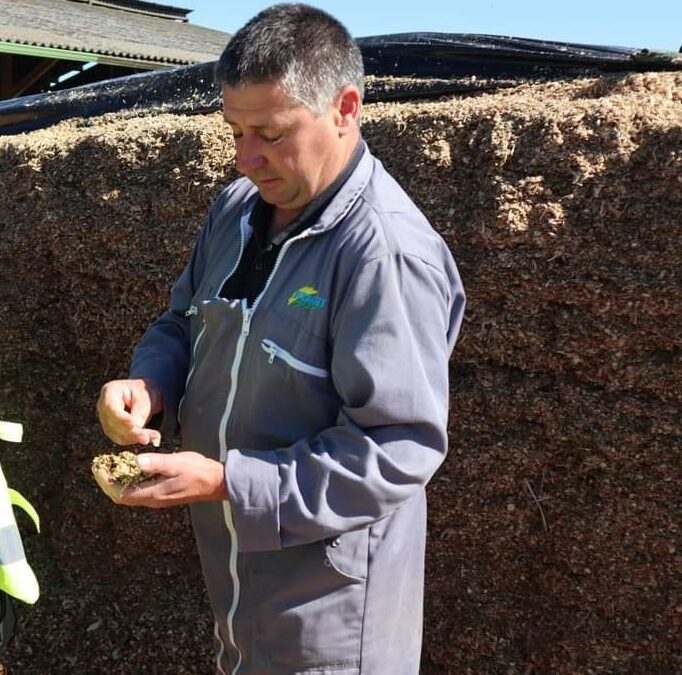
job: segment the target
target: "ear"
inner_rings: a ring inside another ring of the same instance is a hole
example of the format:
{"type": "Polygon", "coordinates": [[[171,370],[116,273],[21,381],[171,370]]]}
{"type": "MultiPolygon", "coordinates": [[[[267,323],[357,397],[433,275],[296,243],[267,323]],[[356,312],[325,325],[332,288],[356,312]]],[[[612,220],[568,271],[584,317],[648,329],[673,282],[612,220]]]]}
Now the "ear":
{"type": "Polygon", "coordinates": [[[346,135],[350,131],[357,128],[359,122],[362,104],[360,92],[357,87],[350,85],[345,85],[340,91],[337,101],[336,111],[337,115],[337,124],[340,135],[346,135]]]}

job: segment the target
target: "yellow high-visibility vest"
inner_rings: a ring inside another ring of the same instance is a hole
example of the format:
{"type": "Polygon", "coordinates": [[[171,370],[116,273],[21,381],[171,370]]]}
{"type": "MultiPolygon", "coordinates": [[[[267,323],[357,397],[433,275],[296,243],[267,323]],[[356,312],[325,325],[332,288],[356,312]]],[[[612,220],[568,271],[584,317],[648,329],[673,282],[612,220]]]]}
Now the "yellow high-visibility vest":
{"type": "MultiPolygon", "coordinates": [[[[26,560],[23,546],[12,508],[13,504],[23,509],[33,521],[38,531],[40,531],[39,516],[29,502],[18,492],[8,487],[2,468],[0,466],[0,589],[9,595],[30,604],[35,603],[39,596],[39,585],[34,573],[26,560]]],[[[0,439],[12,442],[21,442],[24,428],[19,424],[0,421],[0,439]]]]}

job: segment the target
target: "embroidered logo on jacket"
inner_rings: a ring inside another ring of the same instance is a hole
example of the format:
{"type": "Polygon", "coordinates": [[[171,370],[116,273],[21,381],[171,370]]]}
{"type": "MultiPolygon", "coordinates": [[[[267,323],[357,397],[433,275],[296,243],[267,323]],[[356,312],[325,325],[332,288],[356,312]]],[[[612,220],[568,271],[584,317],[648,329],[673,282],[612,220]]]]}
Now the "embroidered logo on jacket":
{"type": "Polygon", "coordinates": [[[323,309],[326,305],[327,299],[320,296],[318,290],[311,286],[304,286],[294,292],[288,300],[288,306],[301,307],[307,309],[323,309]]]}

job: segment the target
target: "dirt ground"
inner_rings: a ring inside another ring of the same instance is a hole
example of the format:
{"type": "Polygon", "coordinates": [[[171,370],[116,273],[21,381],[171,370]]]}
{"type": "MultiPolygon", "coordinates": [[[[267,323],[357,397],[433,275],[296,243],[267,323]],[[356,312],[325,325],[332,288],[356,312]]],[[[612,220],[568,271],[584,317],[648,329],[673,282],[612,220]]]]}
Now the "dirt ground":
{"type": "MultiPolygon", "coordinates": [[[[452,248],[468,293],[467,317],[451,363],[450,455],[429,486],[430,505],[423,675],[545,675],[592,674],[675,675],[682,672],[681,416],[682,332],[682,73],[624,75],[512,87],[500,92],[411,103],[371,104],[364,111],[363,132],[370,147],[407,190],[452,248]]],[[[7,480],[36,506],[44,522],[39,536],[19,513],[28,558],[40,579],[42,595],[35,607],[21,607],[17,636],[0,660],[11,675],[212,673],[212,627],[186,509],[151,512],[117,508],[99,492],[90,472],[91,457],[113,449],[99,430],[93,406],[103,381],[125,375],[132,347],[148,322],[161,312],[213,196],[234,176],[233,147],[219,115],[181,116],[128,113],[64,122],[52,128],[0,139],[0,322],[0,418],[25,423],[25,443],[0,447],[7,480]]]]}

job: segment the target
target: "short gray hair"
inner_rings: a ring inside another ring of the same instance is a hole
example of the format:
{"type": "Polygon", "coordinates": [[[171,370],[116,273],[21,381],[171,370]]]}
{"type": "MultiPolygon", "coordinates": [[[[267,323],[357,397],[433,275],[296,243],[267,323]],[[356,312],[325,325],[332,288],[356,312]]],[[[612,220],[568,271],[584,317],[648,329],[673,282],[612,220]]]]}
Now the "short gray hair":
{"type": "Polygon", "coordinates": [[[352,85],[358,88],[362,97],[364,93],[364,71],[361,51],[345,27],[326,12],[304,4],[278,4],[264,10],[249,21],[231,38],[216,65],[215,76],[218,81],[232,87],[249,83],[253,84],[279,82],[292,100],[307,107],[316,115],[322,115],[334,100],[343,86],[352,85]]]}

